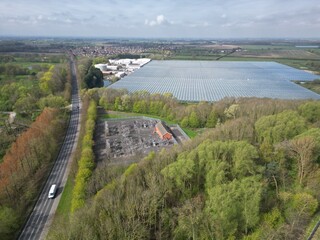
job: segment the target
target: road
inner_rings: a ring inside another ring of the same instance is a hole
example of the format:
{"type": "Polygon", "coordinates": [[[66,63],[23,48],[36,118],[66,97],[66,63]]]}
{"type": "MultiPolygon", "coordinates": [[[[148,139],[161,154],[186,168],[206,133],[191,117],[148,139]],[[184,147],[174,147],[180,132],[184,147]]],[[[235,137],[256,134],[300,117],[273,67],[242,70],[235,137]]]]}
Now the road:
{"type": "Polygon", "coordinates": [[[69,165],[72,159],[72,154],[76,147],[78,139],[80,116],[79,111],[80,101],[77,81],[76,76],[76,70],[75,63],[71,60],[72,82],[72,109],[71,116],[65,139],[61,148],[58,156],[36,203],[33,210],[28,219],[19,237],[22,240],[29,240],[44,239],[47,234],[62,193],[69,171],[69,165]],[[58,190],[54,199],[49,199],[48,195],[51,184],[57,184],[58,190]]]}

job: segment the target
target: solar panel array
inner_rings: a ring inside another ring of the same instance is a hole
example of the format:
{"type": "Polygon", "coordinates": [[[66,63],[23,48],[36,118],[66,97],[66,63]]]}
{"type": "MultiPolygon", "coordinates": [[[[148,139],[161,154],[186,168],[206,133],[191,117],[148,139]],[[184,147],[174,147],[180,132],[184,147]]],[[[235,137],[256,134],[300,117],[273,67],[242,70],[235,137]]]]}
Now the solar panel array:
{"type": "Polygon", "coordinates": [[[178,100],[185,101],[217,101],[227,97],[249,97],[289,99],[320,99],[319,95],[292,82],[293,80],[304,81],[312,81],[320,78],[320,76],[316,75],[284,65],[274,62],[232,62],[210,61],[153,61],[138,70],[108,87],[119,89],[125,88],[130,92],[145,90],[151,93],[172,93],[178,100]]]}

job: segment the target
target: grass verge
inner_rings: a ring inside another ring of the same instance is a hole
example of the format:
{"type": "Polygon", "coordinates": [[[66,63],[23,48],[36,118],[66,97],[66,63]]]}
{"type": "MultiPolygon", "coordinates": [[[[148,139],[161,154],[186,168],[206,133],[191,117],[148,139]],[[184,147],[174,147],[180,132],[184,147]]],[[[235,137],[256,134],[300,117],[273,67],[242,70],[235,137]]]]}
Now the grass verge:
{"type": "Polygon", "coordinates": [[[59,204],[57,208],[56,214],[60,216],[62,216],[66,219],[68,219],[70,212],[71,207],[71,203],[73,187],[73,181],[72,181],[69,176],[68,179],[64,188],[59,204]]]}

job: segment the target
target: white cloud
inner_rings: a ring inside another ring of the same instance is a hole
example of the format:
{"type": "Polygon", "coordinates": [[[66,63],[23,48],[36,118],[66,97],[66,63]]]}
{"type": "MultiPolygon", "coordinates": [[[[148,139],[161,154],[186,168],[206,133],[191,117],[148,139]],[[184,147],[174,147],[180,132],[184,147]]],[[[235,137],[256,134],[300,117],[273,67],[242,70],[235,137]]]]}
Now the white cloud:
{"type": "Polygon", "coordinates": [[[161,14],[162,15],[158,15],[155,20],[150,20],[146,19],[145,21],[145,25],[151,26],[164,25],[169,25],[174,23],[172,21],[168,21],[165,17],[165,16],[161,14]]]}

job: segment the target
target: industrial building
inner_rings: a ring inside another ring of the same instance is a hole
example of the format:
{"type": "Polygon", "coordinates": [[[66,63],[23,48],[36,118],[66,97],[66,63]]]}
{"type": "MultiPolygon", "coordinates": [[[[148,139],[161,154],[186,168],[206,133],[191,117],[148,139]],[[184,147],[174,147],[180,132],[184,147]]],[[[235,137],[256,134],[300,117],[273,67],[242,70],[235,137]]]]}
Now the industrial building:
{"type": "Polygon", "coordinates": [[[170,140],[172,139],[172,135],[170,130],[166,125],[164,122],[161,121],[159,122],[155,125],[155,131],[159,136],[162,140],[170,140]]]}

